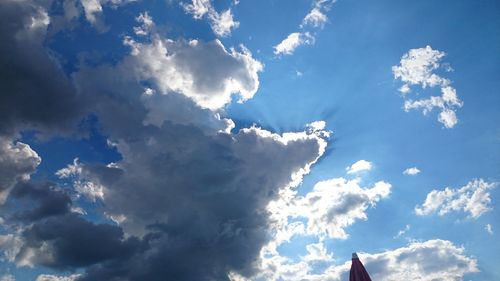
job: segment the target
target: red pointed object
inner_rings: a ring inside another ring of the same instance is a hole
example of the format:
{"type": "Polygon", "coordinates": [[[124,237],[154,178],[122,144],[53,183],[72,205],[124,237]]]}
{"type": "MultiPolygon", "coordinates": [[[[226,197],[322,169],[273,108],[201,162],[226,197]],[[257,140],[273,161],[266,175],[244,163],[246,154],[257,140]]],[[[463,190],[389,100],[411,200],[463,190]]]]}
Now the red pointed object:
{"type": "Polygon", "coordinates": [[[363,265],[359,259],[356,253],[352,253],[352,263],[350,271],[350,276],[349,281],[371,281],[371,279],[363,265]]]}

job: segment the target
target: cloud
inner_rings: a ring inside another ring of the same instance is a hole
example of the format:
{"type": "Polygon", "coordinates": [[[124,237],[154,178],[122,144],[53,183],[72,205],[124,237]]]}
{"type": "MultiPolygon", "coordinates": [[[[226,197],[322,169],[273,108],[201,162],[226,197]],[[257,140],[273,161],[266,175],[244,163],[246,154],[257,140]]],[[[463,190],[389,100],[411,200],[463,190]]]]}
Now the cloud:
{"type": "Polygon", "coordinates": [[[8,234],[0,234],[0,248],[1,252],[0,258],[0,262],[15,262],[15,259],[21,248],[23,243],[23,241],[19,235],[18,233],[10,233],[8,234]]]}
{"type": "Polygon", "coordinates": [[[300,27],[305,29],[307,26],[311,26],[315,28],[323,28],[328,19],[328,17],[324,13],[330,10],[332,5],[337,1],[335,0],[314,0],[312,9],[309,12],[304,18],[300,27]]]}
{"type": "Polygon", "coordinates": [[[363,171],[368,171],[372,169],[372,162],[371,162],[364,160],[359,160],[350,166],[346,168],[347,174],[352,174],[357,173],[363,171]]]}
{"type": "Polygon", "coordinates": [[[423,204],[414,208],[417,215],[429,215],[437,212],[441,217],[453,211],[457,212],[460,211],[469,213],[470,217],[476,219],[486,212],[490,211],[492,208],[490,205],[491,200],[489,190],[495,188],[497,183],[489,183],[481,179],[476,179],[471,181],[466,185],[458,189],[454,189],[448,187],[443,190],[432,190],[427,196],[423,204]]]}
{"type": "Polygon", "coordinates": [[[41,162],[41,159],[36,152],[32,150],[30,146],[24,143],[18,141],[14,142],[9,139],[0,136],[0,205],[2,205],[6,200],[11,190],[17,182],[30,180],[30,176],[36,169],[41,162]]]}
{"type": "Polygon", "coordinates": [[[36,207],[26,210],[16,212],[14,218],[31,222],[40,220],[44,218],[66,214],[70,211],[71,203],[71,199],[67,193],[61,191],[52,183],[34,184],[30,182],[23,182],[17,184],[11,192],[11,197],[18,199],[24,199],[32,201],[30,205],[35,205],[36,207]]]}
{"type": "Polygon", "coordinates": [[[132,28],[134,29],[134,33],[139,36],[145,36],[149,35],[152,30],[155,26],[155,25],[152,18],[147,11],[143,13],[140,13],[140,15],[136,17],[136,21],[142,25],[140,26],[132,28]]]}
{"type": "Polygon", "coordinates": [[[33,129],[46,132],[58,132],[70,130],[80,118],[85,103],[77,95],[72,83],[62,71],[57,59],[44,47],[44,40],[50,20],[47,12],[46,1],[8,1],[0,1],[0,37],[2,41],[0,47],[0,93],[0,135],[12,136],[23,129],[33,129]]]}
{"type": "Polygon", "coordinates": [[[403,170],[403,174],[412,176],[415,175],[419,174],[421,171],[416,167],[410,167],[412,168],[407,168],[404,172],[403,170]]]}
{"type": "Polygon", "coordinates": [[[310,45],[314,44],[315,40],[315,33],[308,28],[313,27],[314,29],[323,28],[328,19],[328,18],[325,14],[325,12],[329,11],[332,5],[337,0],[314,0],[312,9],[309,12],[303,19],[301,24],[299,25],[300,29],[310,31],[294,32],[290,34],[278,44],[274,46],[274,54],[279,55],[289,55],[293,54],[296,48],[302,45],[310,45]]]}
{"type": "Polygon", "coordinates": [[[96,224],[88,221],[73,214],[66,214],[61,216],[51,217],[36,222],[23,232],[24,243],[16,257],[17,265],[26,266],[41,265],[61,270],[88,266],[94,264],[115,258],[125,258],[132,254],[135,249],[138,245],[138,241],[134,238],[124,239],[123,232],[119,227],[106,224],[96,224]]]}
{"type": "Polygon", "coordinates": [[[292,55],[295,50],[298,47],[305,44],[309,45],[314,43],[314,37],[308,32],[303,33],[299,32],[295,32],[290,34],[284,40],[275,46],[274,47],[275,51],[273,52],[277,55],[292,55]]]}
{"type": "Polygon", "coordinates": [[[295,202],[290,217],[303,217],[307,219],[307,224],[306,233],[314,235],[325,235],[331,238],[347,239],[347,234],[344,229],[352,224],[358,219],[367,220],[366,211],[368,207],[373,206],[382,199],[387,197],[390,193],[391,185],[383,181],[377,182],[372,188],[361,188],[357,180],[353,180],[349,181],[342,178],[338,178],[317,183],[311,192],[307,193],[304,197],[299,197],[294,200],[295,202]]]}
{"type": "Polygon", "coordinates": [[[75,274],[68,276],[62,276],[50,275],[42,274],[37,277],[35,281],[76,281],[80,275],[79,274],[75,274]]]}
{"type": "Polygon", "coordinates": [[[359,187],[359,180],[347,180],[343,178],[336,178],[319,182],[314,185],[313,190],[301,196],[297,195],[297,191],[293,189],[285,189],[280,192],[280,197],[270,203],[268,207],[273,222],[271,232],[273,239],[269,241],[262,250],[260,254],[265,263],[277,257],[278,253],[278,247],[285,242],[289,242],[293,236],[309,237],[319,237],[322,241],[327,238],[344,239],[348,237],[346,229],[357,221],[368,219],[366,212],[369,207],[374,207],[382,198],[387,198],[391,191],[391,185],[383,181],[379,181],[371,187],[359,187]]]}
{"type": "MultiPolygon", "coordinates": [[[[94,26],[98,31],[102,32],[107,31],[108,27],[105,24],[103,16],[103,5],[109,5],[115,7],[129,3],[139,1],[137,0],[80,0],[86,20],[94,26]]],[[[76,13],[73,9],[71,13],[76,13]]]]}
{"type": "Polygon", "coordinates": [[[325,23],[326,23],[328,19],[326,15],[322,13],[322,12],[319,8],[315,7],[304,17],[302,24],[303,26],[308,25],[310,25],[314,27],[323,27],[325,23]]]}
{"type": "Polygon", "coordinates": [[[13,275],[8,274],[0,276],[0,281],[15,281],[15,279],[13,275]]]}
{"type": "Polygon", "coordinates": [[[401,237],[409,231],[411,227],[409,224],[407,224],[404,229],[400,230],[394,238],[398,238],[401,237]]]}
{"type": "Polygon", "coordinates": [[[102,12],[103,9],[99,0],[81,0],[81,4],[83,7],[86,19],[92,24],[98,24],[98,17],[102,12]]]}
{"type": "Polygon", "coordinates": [[[121,141],[118,148],[127,147],[127,152],[120,149],[125,159],[116,164],[123,173],[106,184],[105,195],[106,212],[113,215],[122,215],[127,218],[120,225],[129,233],[142,236],[144,245],[134,259],[120,259],[120,266],[104,265],[90,269],[82,280],[101,280],[116,276],[128,276],[133,280],[155,280],[153,276],[162,276],[160,272],[183,279],[193,279],[204,280],[214,278],[224,281],[230,269],[246,274],[253,273],[252,265],[267,237],[268,216],[265,209],[270,200],[277,197],[279,190],[292,183],[295,174],[300,175],[321,153],[317,136],[304,133],[290,133],[280,136],[258,128],[245,129],[229,137],[224,135],[208,137],[182,126],[169,127],[163,126],[163,131],[154,132],[155,144],[121,141]],[[179,146],[184,146],[189,138],[191,153],[179,153],[179,146]],[[170,139],[171,135],[166,133],[175,130],[177,138],[170,139]],[[131,269],[123,273],[122,267],[131,269]],[[148,263],[141,262],[147,256],[148,263]],[[290,157],[292,150],[294,157],[290,157]]]}
{"type": "Polygon", "coordinates": [[[84,168],[84,166],[80,164],[78,158],[75,158],[72,164],[68,164],[68,166],[64,168],[57,171],[56,174],[60,179],[71,179],[72,181],[73,187],[78,194],[82,195],[88,199],[93,202],[104,199],[104,186],[98,183],[96,179],[92,179],[88,172],[84,168]]]}
{"type": "MultiPolygon", "coordinates": [[[[473,258],[466,255],[464,248],[458,247],[449,241],[436,239],[422,242],[412,242],[408,246],[373,254],[365,253],[358,253],[359,256],[373,280],[386,280],[390,281],[413,280],[431,281],[435,280],[450,281],[462,280],[466,274],[478,272],[477,261],[473,258]]],[[[314,264],[303,258],[299,262],[279,256],[267,260],[262,265],[262,271],[255,279],[232,279],[236,280],[288,280],[292,281],[307,280],[315,281],[324,280],[335,281],[348,280],[351,261],[340,264],[333,264],[330,260],[329,265],[320,270],[314,264]]]]}
{"type": "Polygon", "coordinates": [[[451,85],[451,81],[433,73],[442,66],[448,69],[449,65],[445,64],[441,65],[440,61],[446,54],[438,50],[433,50],[429,45],[424,48],[412,49],[401,57],[400,65],[391,67],[395,79],[399,79],[404,83],[399,90],[405,98],[404,108],[406,112],[413,109],[421,109],[424,115],[430,112],[435,108],[442,110],[438,116],[438,121],[442,123],[446,128],[453,128],[458,122],[456,115],[456,109],[462,107],[463,103],[458,97],[455,90],[451,85]],[[423,98],[415,100],[406,98],[411,91],[411,85],[419,85],[424,89],[428,87],[439,87],[441,91],[441,96],[432,96],[428,98],[423,98]]]}
{"type": "MultiPolygon", "coordinates": [[[[72,77],[79,95],[88,98],[89,109],[96,117],[101,131],[122,157],[115,163],[87,163],[76,161],[58,171],[57,176],[74,183],[63,188],[51,183],[39,184],[29,182],[15,185],[10,202],[30,202],[14,210],[13,221],[23,229],[18,236],[23,241],[15,258],[18,266],[41,266],[56,270],[79,270],[79,281],[102,280],[161,280],[166,276],[178,280],[227,280],[231,271],[247,277],[255,273],[260,250],[269,240],[269,229],[272,223],[266,207],[285,190],[293,190],[325,151],[330,132],[324,130],[325,122],[313,122],[300,131],[279,134],[254,126],[233,132],[234,122],[224,116],[224,106],[230,102],[232,94],[238,94],[242,102],[252,97],[258,89],[258,73],[263,66],[244,48],[227,50],[219,40],[208,42],[165,39],[151,29],[144,41],[127,37],[124,42],[131,47],[131,53],[113,64],[86,64],[84,60],[72,77]],[[83,212],[75,212],[77,195],[89,190],[86,181],[100,185],[99,196],[93,196],[99,204],[88,216],[83,212]],[[86,185],[81,190],[76,182],[86,185]]],[[[311,256],[322,253],[319,248],[311,246],[311,256]]]]}
{"type": "Polygon", "coordinates": [[[125,72],[133,71],[135,76],[144,81],[151,81],[155,83],[160,94],[164,95],[173,92],[182,94],[195,101],[197,105],[210,109],[218,109],[229,103],[233,95],[238,95],[241,102],[252,98],[259,86],[258,74],[263,68],[262,64],[253,58],[249,50],[242,46],[240,51],[233,49],[227,50],[219,40],[206,43],[196,40],[187,41],[182,39],[176,41],[161,38],[154,34],[151,43],[139,43],[130,38],[126,38],[125,43],[131,47],[132,51],[131,55],[125,59],[117,70],[125,72]]]}
{"type": "Polygon", "coordinates": [[[217,36],[221,37],[225,37],[231,35],[231,31],[239,27],[239,22],[234,20],[233,15],[230,9],[221,12],[217,12],[213,7],[210,0],[192,0],[191,4],[181,3],[182,6],[186,12],[192,14],[194,19],[200,19],[207,15],[211,27],[213,31],[217,36]]]}
{"type": "Polygon", "coordinates": [[[488,234],[493,235],[494,232],[493,231],[491,224],[486,224],[485,226],[485,230],[486,230],[488,234]]]}
{"type": "Polygon", "coordinates": [[[360,257],[371,276],[375,280],[420,280],[425,281],[438,280],[449,281],[460,280],[468,273],[478,272],[477,263],[475,259],[465,256],[465,252],[464,248],[455,246],[452,242],[444,240],[429,240],[424,242],[414,242],[405,247],[377,254],[360,254],[360,257]]]}

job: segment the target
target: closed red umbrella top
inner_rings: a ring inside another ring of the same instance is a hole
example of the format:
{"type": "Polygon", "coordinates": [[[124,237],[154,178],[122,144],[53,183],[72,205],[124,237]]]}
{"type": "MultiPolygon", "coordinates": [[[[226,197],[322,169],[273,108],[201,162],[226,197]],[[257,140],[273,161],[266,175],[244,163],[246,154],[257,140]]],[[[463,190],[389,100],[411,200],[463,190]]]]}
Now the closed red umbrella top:
{"type": "Polygon", "coordinates": [[[371,281],[371,279],[363,265],[359,259],[356,253],[352,253],[352,263],[350,271],[350,276],[349,281],[371,281]]]}

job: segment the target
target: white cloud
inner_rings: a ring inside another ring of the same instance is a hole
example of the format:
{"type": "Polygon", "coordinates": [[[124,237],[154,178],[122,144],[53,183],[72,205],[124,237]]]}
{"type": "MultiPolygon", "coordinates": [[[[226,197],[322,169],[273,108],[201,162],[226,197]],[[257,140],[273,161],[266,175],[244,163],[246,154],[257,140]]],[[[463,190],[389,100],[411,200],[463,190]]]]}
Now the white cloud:
{"type": "Polygon", "coordinates": [[[76,279],[80,276],[79,274],[75,274],[68,276],[62,276],[50,275],[42,274],[37,277],[35,281],[71,281],[78,280],[76,279]]]}
{"type": "MultiPolygon", "coordinates": [[[[399,79],[404,83],[399,90],[405,98],[411,91],[410,85],[419,85],[424,89],[428,87],[440,87],[441,91],[441,96],[432,96],[415,100],[411,99],[405,100],[404,107],[405,111],[416,109],[421,109],[424,115],[430,112],[435,108],[441,109],[438,119],[446,128],[453,128],[458,122],[455,111],[459,108],[463,106],[463,102],[458,98],[456,91],[451,85],[450,80],[441,77],[433,72],[441,67],[440,61],[445,55],[445,53],[437,50],[433,50],[429,45],[424,48],[412,49],[401,58],[400,65],[391,67],[395,79],[399,79]]],[[[442,64],[446,71],[447,65],[442,64]]]]}
{"type": "Polygon", "coordinates": [[[376,254],[359,254],[359,255],[373,280],[385,280],[389,281],[412,280],[431,281],[435,280],[450,281],[462,280],[465,274],[469,273],[478,272],[477,263],[475,259],[465,256],[463,248],[455,246],[452,242],[444,240],[431,240],[423,242],[414,242],[405,247],[376,254]]]}
{"type": "Polygon", "coordinates": [[[0,262],[14,262],[18,253],[19,253],[22,246],[23,242],[21,238],[18,233],[10,233],[8,234],[0,235],[0,262]]]}
{"type": "Polygon", "coordinates": [[[129,73],[131,68],[142,81],[154,81],[161,95],[173,92],[182,94],[196,102],[199,106],[213,110],[219,109],[229,103],[233,95],[238,95],[240,102],[251,99],[259,87],[258,73],[263,70],[263,65],[253,58],[249,50],[242,46],[240,52],[232,48],[228,51],[219,40],[206,43],[196,40],[186,41],[181,39],[177,41],[161,38],[154,33],[151,43],[139,43],[127,37],[124,42],[132,48],[132,53],[123,63],[123,73],[129,73]]]}
{"type": "Polygon", "coordinates": [[[8,274],[0,276],[0,281],[15,281],[15,280],[14,276],[10,274],[8,274]]]}
{"type": "Polygon", "coordinates": [[[211,13],[210,12],[209,17],[211,24],[212,29],[216,35],[223,37],[228,36],[230,35],[232,30],[238,28],[239,26],[239,22],[238,22],[233,19],[233,15],[230,8],[227,10],[220,13],[211,13]]]}
{"type": "Polygon", "coordinates": [[[421,171],[416,167],[410,167],[412,168],[407,168],[407,169],[403,171],[403,174],[407,175],[411,175],[411,176],[419,174],[421,171]]]}
{"type": "Polygon", "coordinates": [[[374,206],[377,202],[386,197],[390,194],[391,188],[390,184],[382,181],[378,182],[371,188],[361,188],[357,180],[353,180],[349,181],[342,178],[338,178],[319,182],[314,187],[312,191],[308,193],[303,197],[297,197],[294,201],[290,217],[303,217],[307,219],[306,233],[314,235],[325,235],[331,238],[347,239],[347,234],[344,229],[351,225],[357,220],[367,220],[366,210],[371,206],[374,206]]]}
{"type": "Polygon", "coordinates": [[[443,109],[440,113],[438,117],[438,121],[442,123],[447,128],[453,128],[458,122],[455,111],[448,109],[443,109]]]}
{"type": "MultiPolygon", "coordinates": [[[[102,14],[104,5],[110,5],[111,7],[115,7],[129,3],[137,1],[138,0],[80,0],[86,20],[94,26],[98,30],[102,32],[107,30],[102,14]]],[[[65,6],[65,11],[70,13],[71,17],[75,17],[75,7],[65,6]]]]}
{"type": "MultiPolygon", "coordinates": [[[[462,280],[466,274],[478,272],[477,261],[473,258],[466,255],[464,248],[458,247],[449,241],[436,239],[422,242],[412,242],[408,246],[373,254],[365,253],[357,253],[373,280],[397,281],[406,280],[433,281],[437,280],[444,281],[453,281],[462,280]]],[[[313,263],[303,257],[297,261],[278,255],[273,255],[263,259],[261,265],[261,271],[254,279],[233,278],[232,281],[255,280],[264,280],[275,281],[279,280],[300,281],[304,280],[315,281],[339,281],[348,280],[351,261],[347,261],[343,264],[335,264],[333,260],[327,260],[326,267],[319,268],[313,263]]],[[[330,257],[325,250],[326,257],[330,257]]]]}
{"type": "MultiPolygon", "coordinates": [[[[304,31],[302,32],[294,32],[290,34],[283,40],[278,44],[273,47],[275,55],[292,55],[296,48],[302,45],[312,45],[315,41],[315,37],[314,33],[304,31]]],[[[328,19],[328,18],[325,14],[326,11],[330,10],[332,4],[336,2],[336,0],[314,0],[312,9],[309,12],[303,19],[301,24],[299,26],[302,30],[307,29],[307,27],[319,28],[323,28],[328,19]]]]}
{"type": "Polygon", "coordinates": [[[487,232],[488,233],[491,235],[493,235],[494,232],[493,231],[491,224],[486,224],[485,227],[485,229],[487,232]]]}
{"type": "Polygon", "coordinates": [[[206,15],[208,18],[211,27],[215,34],[221,37],[229,36],[232,30],[239,27],[239,22],[235,21],[232,14],[231,9],[226,10],[220,13],[215,10],[212,5],[210,0],[194,0],[189,4],[181,3],[182,6],[186,12],[192,14],[194,19],[202,19],[206,15]]]}
{"type": "Polygon", "coordinates": [[[75,158],[72,164],[69,164],[64,168],[57,171],[56,174],[60,179],[71,179],[75,190],[79,195],[82,195],[88,199],[93,202],[104,199],[104,191],[105,187],[99,183],[97,179],[93,178],[83,167],[79,162],[78,158],[75,158]]]}
{"type": "Polygon", "coordinates": [[[407,224],[404,229],[400,230],[394,238],[398,238],[402,236],[408,232],[410,230],[411,226],[407,224]]]}
{"type": "Polygon", "coordinates": [[[277,55],[279,55],[283,54],[288,55],[293,54],[296,48],[302,45],[307,44],[309,45],[314,43],[314,37],[308,32],[303,33],[299,32],[295,32],[290,34],[284,40],[274,47],[275,51],[273,52],[277,55]]]}
{"type": "Polygon", "coordinates": [[[314,27],[323,27],[325,23],[326,23],[328,19],[326,15],[319,9],[321,8],[314,7],[305,17],[302,22],[302,26],[309,25],[313,26],[314,27]]]}
{"type": "Polygon", "coordinates": [[[296,235],[303,236],[317,236],[325,238],[346,239],[348,235],[345,229],[359,220],[367,220],[366,210],[370,207],[374,207],[376,203],[390,194],[391,185],[383,181],[379,181],[369,188],[363,188],[359,186],[359,180],[347,180],[343,178],[335,178],[329,180],[318,182],[311,191],[303,196],[298,196],[296,191],[291,189],[285,189],[281,194],[280,198],[270,203],[268,209],[274,222],[272,229],[274,238],[265,248],[262,252],[275,253],[278,246],[296,235]]]}
{"type": "Polygon", "coordinates": [[[17,182],[21,180],[29,180],[31,174],[36,170],[37,166],[41,163],[41,159],[35,151],[27,144],[18,141],[16,142],[4,137],[0,137],[0,206],[4,203],[7,198],[10,191],[15,184],[17,182]]]}
{"type": "Polygon", "coordinates": [[[320,261],[325,262],[330,262],[334,261],[333,256],[332,254],[328,253],[326,246],[321,242],[317,243],[314,243],[306,245],[306,248],[307,254],[301,258],[305,261],[308,262],[316,262],[320,261]]]}
{"type": "Polygon", "coordinates": [[[415,211],[417,215],[429,215],[436,212],[441,216],[453,211],[457,212],[460,211],[469,213],[471,218],[477,218],[486,212],[491,210],[490,202],[491,202],[489,190],[496,187],[496,183],[489,183],[481,179],[476,179],[471,181],[466,185],[458,189],[454,189],[447,187],[443,190],[432,190],[427,196],[424,203],[420,206],[415,206],[415,211]]]}
{"type": "Polygon", "coordinates": [[[347,174],[351,174],[356,173],[363,171],[368,171],[372,169],[372,162],[371,162],[364,160],[359,160],[350,166],[346,168],[347,174]]]}
{"type": "Polygon", "coordinates": [[[83,7],[86,19],[92,24],[96,24],[98,15],[102,13],[102,9],[103,10],[101,5],[100,0],[81,0],[81,3],[83,7]]]}
{"type": "Polygon", "coordinates": [[[133,29],[135,34],[139,36],[147,36],[155,25],[152,18],[147,11],[143,13],[140,13],[140,15],[136,17],[136,21],[142,25],[140,26],[134,27],[133,29]]]}

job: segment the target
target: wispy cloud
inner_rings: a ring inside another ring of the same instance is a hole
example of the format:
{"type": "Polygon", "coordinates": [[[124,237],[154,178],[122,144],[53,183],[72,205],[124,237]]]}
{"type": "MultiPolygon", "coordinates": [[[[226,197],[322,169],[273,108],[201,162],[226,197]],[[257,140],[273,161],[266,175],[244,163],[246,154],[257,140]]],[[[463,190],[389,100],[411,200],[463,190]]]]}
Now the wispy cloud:
{"type": "Polygon", "coordinates": [[[302,45],[310,45],[314,44],[315,40],[314,29],[322,29],[328,20],[328,18],[325,13],[330,10],[332,4],[336,2],[336,0],[314,0],[312,7],[308,14],[303,18],[302,22],[299,26],[302,31],[290,33],[289,35],[278,44],[274,46],[275,51],[273,52],[277,55],[290,55],[294,53],[295,49],[302,45]]]}
{"type": "Polygon", "coordinates": [[[213,31],[217,36],[224,37],[229,36],[233,30],[239,27],[239,22],[234,20],[234,17],[230,9],[221,12],[217,12],[214,8],[210,0],[192,0],[190,4],[180,3],[187,13],[192,14],[195,19],[201,19],[206,16],[213,31]]]}

